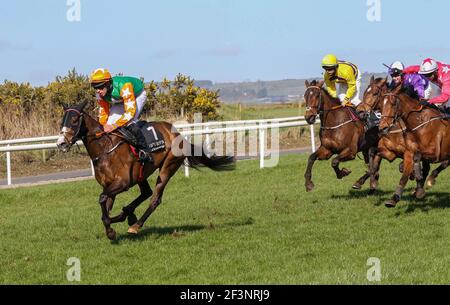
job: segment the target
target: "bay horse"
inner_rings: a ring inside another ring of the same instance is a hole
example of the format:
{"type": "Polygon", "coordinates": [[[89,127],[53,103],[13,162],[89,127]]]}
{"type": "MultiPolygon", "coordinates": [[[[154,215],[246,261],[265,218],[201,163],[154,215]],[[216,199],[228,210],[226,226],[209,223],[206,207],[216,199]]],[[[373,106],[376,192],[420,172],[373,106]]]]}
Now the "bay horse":
{"type": "Polygon", "coordinates": [[[401,118],[406,126],[405,140],[404,163],[402,176],[394,194],[385,204],[388,207],[394,207],[400,200],[409,176],[414,172],[419,185],[417,186],[423,188],[425,178],[420,167],[420,160],[424,164],[435,163],[450,160],[450,125],[447,120],[447,116],[437,109],[422,105],[418,100],[413,98],[406,94],[403,88],[399,87],[392,91],[383,94],[383,110],[379,128],[381,132],[386,133],[401,118]]]}
{"type": "MultiPolygon", "coordinates": [[[[339,163],[355,159],[358,152],[362,151],[367,165],[370,163],[369,146],[375,146],[373,136],[366,136],[364,123],[360,119],[355,117],[347,107],[342,106],[339,99],[331,97],[327,91],[323,88],[324,81],[318,82],[314,80],[310,83],[305,80],[306,89],[304,95],[306,106],[305,120],[310,124],[314,124],[317,116],[320,116],[321,125],[319,134],[321,143],[317,151],[310,155],[306,171],[304,175],[306,191],[313,191],[314,185],[311,179],[313,163],[317,160],[327,160],[337,153],[331,164],[339,180],[351,173],[351,170],[345,168],[339,169],[339,163]]],[[[370,174],[368,170],[364,176],[359,179],[357,183],[367,179],[370,174]]],[[[371,193],[375,190],[371,187],[371,193]]]]}
{"type": "Polygon", "coordinates": [[[87,103],[83,103],[74,106],[64,107],[64,116],[62,121],[60,134],[57,144],[58,148],[64,152],[68,151],[72,145],[81,138],[94,165],[96,181],[104,188],[99,198],[102,214],[102,219],[106,232],[107,237],[111,240],[116,239],[116,233],[111,224],[128,220],[128,233],[137,234],[149,217],[162,201],[163,192],[169,180],[183,163],[186,159],[188,165],[195,168],[199,165],[204,165],[211,169],[218,171],[234,169],[235,160],[232,156],[221,156],[207,157],[200,147],[201,155],[197,156],[192,153],[199,150],[185,140],[169,122],[154,122],[153,127],[163,136],[165,144],[165,150],[152,153],[154,162],[141,164],[130,146],[121,134],[116,131],[105,133],[102,125],[83,110],[87,103]],[[123,208],[121,213],[114,217],[110,217],[116,195],[126,191],[137,184],[139,186],[141,194],[129,204],[123,208]],[[139,220],[134,213],[135,209],[144,201],[152,196],[149,206],[139,220]],[[151,189],[147,179],[157,168],[159,170],[154,195],[151,189]]]}
{"type": "MultiPolygon", "coordinates": [[[[380,135],[380,140],[378,141],[377,152],[373,158],[372,163],[370,167],[373,173],[378,173],[380,168],[381,158],[385,159],[391,162],[398,158],[403,159],[403,155],[405,150],[405,145],[404,133],[407,131],[404,122],[399,118],[392,127],[387,131],[380,135]]],[[[362,102],[357,106],[357,111],[367,113],[375,111],[383,112],[383,104],[381,101],[382,98],[389,90],[387,82],[387,78],[379,78],[375,79],[372,75],[369,85],[364,94],[362,102]]],[[[448,167],[449,163],[448,161],[443,161],[431,174],[427,180],[428,187],[434,185],[437,177],[441,171],[448,167]]],[[[423,198],[425,194],[424,189],[419,187],[414,191],[414,196],[419,199],[423,198]]],[[[424,163],[422,175],[427,176],[429,172],[429,165],[424,163]]],[[[400,170],[402,173],[403,169],[403,163],[401,163],[400,170]]]]}

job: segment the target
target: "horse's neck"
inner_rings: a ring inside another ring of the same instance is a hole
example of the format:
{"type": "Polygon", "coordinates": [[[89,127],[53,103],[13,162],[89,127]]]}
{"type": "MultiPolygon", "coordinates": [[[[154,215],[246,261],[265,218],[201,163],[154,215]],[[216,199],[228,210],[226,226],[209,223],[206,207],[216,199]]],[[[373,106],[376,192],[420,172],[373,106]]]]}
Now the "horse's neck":
{"type": "Polygon", "coordinates": [[[117,143],[120,138],[112,134],[107,135],[105,134],[97,136],[97,134],[102,133],[103,131],[102,125],[88,114],[84,113],[84,119],[86,130],[86,134],[83,138],[83,142],[91,158],[97,157],[117,143]]]}
{"type": "Polygon", "coordinates": [[[337,98],[335,98],[331,97],[325,89],[322,89],[323,108],[324,112],[325,111],[331,110],[341,105],[340,100],[337,98]]]}
{"type": "MultiPolygon", "coordinates": [[[[422,115],[422,106],[418,102],[418,101],[412,98],[405,94],[400,94],[398,97],[399,101],[398,104],[399,104],[397,112],[399,112],[400,117],[402,118],[406,126],[407,125],[411,125],[407,122],[411,120],[411,118],[415,118],[422,115]]],[[[414,123],[415,125],[417,121],[415,119],[414,123]]],[[[433,111],[433,108],[428,110],[433,111]]]]}

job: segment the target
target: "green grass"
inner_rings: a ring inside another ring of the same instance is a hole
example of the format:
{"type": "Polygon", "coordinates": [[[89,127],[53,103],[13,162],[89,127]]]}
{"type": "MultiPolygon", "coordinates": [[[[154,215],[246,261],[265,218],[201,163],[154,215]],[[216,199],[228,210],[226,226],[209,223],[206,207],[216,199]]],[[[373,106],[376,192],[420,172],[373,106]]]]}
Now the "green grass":
{"type": "MultiPolygon", "coordinates": [[[[127,224],[114,224],[119,239],[113,243],[105,237],[97,198],[101,190],[94,180],[0,191],[0,283],[66,284],[67,259],[72,256],[81,259],[81,283],[192,284],[261,284],[346,283],[371,284],[366,278],[368,257],[378,257],[381,261],[382,283],[450,283],[450,212],[448,200],[449,173],[444,171],[424,201],[414,201],[410,195],[411,182],[402,202],[394,209],[384,208],[383,201],[389,198],[398,181],[397,163],[382,165],[380,191],[374,196],[367,196],[367,187],[361,191],[350,191],[351,184],[363,173],[362,161],[356,160],[345,164],[355,172],[342,180],[336,180],[329,161],[317,162],[313,174],[316,189],[311,193],[305,193],[303,176],[307,155],[292,155],[282,158],[277,167],[260,170],[257,161],[241,161],[234,172],[216,173],[208,170],[192,171],[190,178],[184,178],[180,170],[167,187],[163,203],[150,218],[138,236],[127,236],[127,224]]],[[[133,189],[117,198],[113,215],[137,195],[137,190],[133,189]]],[[[137,210],[140,216],[144,207],[137,210]]]]}
{"type": "Polygon", "coordinates": [[[297,116],[303,115],[304,111],[304,107],[299,109],[298,103],[286,104],[259,105],[251,104],[241,104],[241,110],[239,110],[239,104],[233,104],[225,103],[221,105],[219,113],[223,116],[223,120],[241,120],[262,119],[297,116]]]}

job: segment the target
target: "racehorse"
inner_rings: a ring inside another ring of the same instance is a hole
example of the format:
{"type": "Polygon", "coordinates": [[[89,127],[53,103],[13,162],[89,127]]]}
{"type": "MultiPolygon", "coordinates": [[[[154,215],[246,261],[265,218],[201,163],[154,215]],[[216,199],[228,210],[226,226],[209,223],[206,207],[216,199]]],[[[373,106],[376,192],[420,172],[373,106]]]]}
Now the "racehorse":
{"type": "MultiPolygon", "coordinates": [[[[377,152],[372,161],[370,168],[375,173],[379,172],[380,163],[382,158],[391,162],[397,158],[402,158],[405,150],[405,144],[404,133],[407,131],[405,125],[401,119],[398,119],[390,129],[381,136],[378,142],[377,152]]],[[[376,79],[372,76],[368,87],[364,93],[363,100],[357,107],[357,111],[368,113],[376,111],[382,112],[384,104],[381,101],[382,97],[387,93],[388,89],[387,82],[387,78],[378,78],[376,79]]],[[[436,179],[440,172],[450,165],[448,161],[444,161],[430,175],[427,180],[427,184],[430,186],[434,185],[436,179]]],[[[420,200],[425,194],[424,189],[416,188],[414,195],[420,200]]],[[[429,164],[424,164],[422,175],[428,176],[429,164]]],[[[403,170],[401,162],[401,173],[403,170]]]]}
{"type": "MultiPolygon", "coordinates": [[[[367,166],[370,162],[369,147],[376,145],[373,135],[365,135],[365,130],[364,123],[347,107],[342,106],[339,99],[331,97],[327,91],[322,87],[324,83],[323,81],[318,82],[314,80],[310,83],[305,80],[306,89],[304,95],[306,107],[305,119],[309,125],[314,123],[318,114],[319,115],[321,124],[319,136],[320,136],[321,144],[317,151],[310,155],[305,175],[305,186],[307,191],[313,190],[314,185],[311,179],[311,172],[315,160],[327,160],[333,155],[338,154],[332,161],[332,166],[339,180],[351,173],[347,168],[339,169],[339,163],[345,161],[353,160],[358,152],[362,150],[367,166]]],[[[367,173],[354,184],[354,189],[356,184],[366,180],[369,176],[369,172],[365,172],[367,173]]],[[[371,192],[374,191],[371,184],[371,192]]]]}
{"type": "Polygon", "coordinates": [[[172,125],[166,122],[154,122],[153,126],[156,131],[163,136],[165,144],[165,150],[152,153],[154,162],[141,164],[133,149],[119,132],[114,131],[110,133],[105,133],[101,124],[87,113],[83,111],[86,103],[73,106],[64,107],[64,116],[62,121],[60,134],[57,144],[58,148],[66,153],[77,140],[82,140],[93,163],[97,182],[104,188],[98,200],[102,211],[102,219],[106,232],[107,237],[111,240],[116,239],[116,233],[111,224],[128,220],[129,227],[128,232],[136,235],[147,219],[162,201],[163,192],[170,179],[186,159],[189,166],[193,167],[204,165],[211,169],[219,171],[234,169],[234,156],[207,157],[200,147],[201,155],[196,157],[192,152],[198,150],[181,136],[172,125]],[[137,184],[142,193],[128,205],[123,208],[121,213],[114,217],[110,217],[116,195],[127,190],[137,184]],[[149,206],[139,220],[134,213],[135,209],[144,201],[152,196],[149,206]],[[149,185],[147,179],[157,168],[159,170],[154,195],[149,185]]]}
{"type": "Polygon", "coordinates": [[[390,92],[383,94],[383,110],[379,128],[382,133],[387,133],[394,125],[397,120],[402,119],[406,126],[404,160],[403,173],[398,186],[394,194],[389,201],[384,204],[388,207],[394,207],[400,199],[409,176],[414,172],[419,187],[423,187],[425,178],[420,167],[421,159],[424,166],[428,163],[435,163],[450,160],[450,123],[446,120],[447,116],[437,109],[420,104],[418,100],[406,94],[404,88],[399,87],[390,92]]]}

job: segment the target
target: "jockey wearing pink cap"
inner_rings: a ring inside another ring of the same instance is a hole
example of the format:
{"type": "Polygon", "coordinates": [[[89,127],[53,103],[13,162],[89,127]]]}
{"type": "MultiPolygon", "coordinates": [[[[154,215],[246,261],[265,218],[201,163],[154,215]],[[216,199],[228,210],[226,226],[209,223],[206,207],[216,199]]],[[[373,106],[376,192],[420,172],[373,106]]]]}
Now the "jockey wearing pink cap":
{"type": "Polygon", "coordinates": [[[418,73],[423,75],[429,79],[432,82],[441,88],[441,94],[438,96],[430,99],[428,102],[435,104],[439,104],[444,105],[450,98],[450,65],[445,64],[434,60],[430,58],[426,58],[420,66],[410,66],[403,70],[404,73],[418,73]]]}

